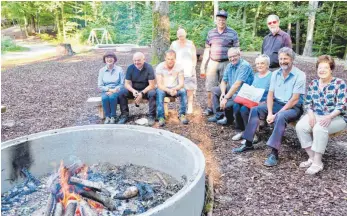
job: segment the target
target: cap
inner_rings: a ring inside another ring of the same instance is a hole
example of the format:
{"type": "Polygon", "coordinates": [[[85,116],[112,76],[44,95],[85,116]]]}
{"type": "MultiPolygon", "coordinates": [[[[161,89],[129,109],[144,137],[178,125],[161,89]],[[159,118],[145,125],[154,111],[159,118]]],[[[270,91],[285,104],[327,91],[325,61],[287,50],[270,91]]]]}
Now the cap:
{"type": "Polygon", "coordinates": [[[226,11],[222,10],[221,10],[217,12],[216,16],[219,16],[227,18],[228,17],[228,13],[226,11]]]}

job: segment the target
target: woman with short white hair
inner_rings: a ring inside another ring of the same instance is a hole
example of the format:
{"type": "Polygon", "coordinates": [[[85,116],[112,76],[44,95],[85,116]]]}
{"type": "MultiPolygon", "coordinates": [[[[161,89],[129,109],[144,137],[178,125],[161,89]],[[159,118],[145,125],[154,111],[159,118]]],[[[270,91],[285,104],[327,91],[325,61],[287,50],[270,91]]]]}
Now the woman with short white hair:
{"type": "Polygon", "coordinates": [[[187,90],[188,106],[187,114],[193,113],[193,105],[194,93],[197,88],[196,68],[197,60],[196,53],[196,49],[194,43],[186,38],[187,34],[183,28],[179,28],[177,32],[177,36],[178,40],[172,42],[170,49],[173,49],[176,53],[176,59],[177,63],[183,66],[184,70],[184,88],[187,90]]]}
{"type": "MultiPolygon", "coordinates": [[[[260,88],[265,89],[264,93],[260,101],[260,103],[265,103],[270,85],[271,77],[272,74],[270,70],[269,71],[270,60],[269,56],[268,56],[264,54],[258,56],[255,60],[256,67],[257,73],[255,73],[254,78],[252,85],[253,86],[257,88],[260,88]]],[[[249,117],[250,109],[249,107],[242,105],[244,104],[235,103],[233,108],[234,112],[235,124],[236,130],[240,132],[236,134],[236,135],[232,137],[232,140],[236,141],[241,139],[242,137],[243,132],[245,129],[248,122],[249,117]]],[[[258,137],[256,135],[253,140],[253,143],[256,143],[258,141],[258,137]]],[[[244,144],[245,140],[241,142],[244,144]]]]}

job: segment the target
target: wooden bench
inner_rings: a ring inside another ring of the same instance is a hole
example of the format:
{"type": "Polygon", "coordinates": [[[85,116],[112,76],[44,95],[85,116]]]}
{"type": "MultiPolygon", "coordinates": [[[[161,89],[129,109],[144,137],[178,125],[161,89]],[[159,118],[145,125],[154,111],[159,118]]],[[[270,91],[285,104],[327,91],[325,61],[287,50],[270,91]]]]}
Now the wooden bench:
{"type": "MultiPolygon", "coordinates": [[[[104,119],[105,117],[101,101],[101,97],[92,97],[88,98],[87,103],[90,105],[99,107],[98,108],[98,114],[101,119],[104,119]]],[[[168,103],[172,102],[176,102],[175,97],[165,97],[164,100],[164,108],[165,116],[168,116],[168,103]]],[[[128,104],[134,104],[135,102],[135,100],[133,99],[128,99],[128,104]]],[[[141,103],[148,103],[148,100],[144,99],[143,99],[141,103]]]]}
{"type": "Polygon", "coordinates": [[[1,105],[1,113],[5,113],[6,111],[6,106],[1,105]]]}

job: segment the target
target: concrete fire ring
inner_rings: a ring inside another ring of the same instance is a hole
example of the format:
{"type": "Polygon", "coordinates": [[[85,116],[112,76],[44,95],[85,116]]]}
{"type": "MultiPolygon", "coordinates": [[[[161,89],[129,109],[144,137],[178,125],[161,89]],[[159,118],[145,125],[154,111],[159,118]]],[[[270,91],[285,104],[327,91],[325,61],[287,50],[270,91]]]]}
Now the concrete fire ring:
{"type": "Polygon", "coordinates": [[[116,165],[122,165],[128,163],[145,166],[164,172],[174,177],[178,180],[186,177],[186,183],[182,189],[162,204],[139,215],[144,216],[200,216],[204,205],[205,181],[205,160],[202,152],[193,142],[179,135],[164,130],[147,127],[127,125],[88,125],[47,131],[34,134],[7,141],[1,144],[1,155],[2,169],[1,173],[2,193],[8,190],[15,185],[23,181],[19,174],[20,170],[24,167],[28,169],[35,176],[40,176],[51,172],[58,169],[61,159],[65,162],[71,162],[71,156],[75,156],[87,164],[94,164],[100,162],[109,162],[116,165]]]}

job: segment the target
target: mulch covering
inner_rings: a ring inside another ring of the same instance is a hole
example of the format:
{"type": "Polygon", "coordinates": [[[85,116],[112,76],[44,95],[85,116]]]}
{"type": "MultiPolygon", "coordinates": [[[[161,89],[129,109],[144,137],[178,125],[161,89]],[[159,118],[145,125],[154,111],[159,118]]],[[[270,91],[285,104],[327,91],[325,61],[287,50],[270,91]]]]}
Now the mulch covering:
{"type": "MultiPolygon", "coordinates": [[[[305,152],[301,149],[293,127],[287,127],[280,155],[280,164],[273,168],[268,168],[262,165],[268,153],[266,145],[266,139],[271,131],[265,129],[262,133],[262,141],[256,145],[255,151],[237,155],[231,153],[231,149],[239,145],[239,141],[231,141],[231,137],[235,134],[233,126],[222,127],[211,123],[207,123],[207,119],[200,114],[206,106],[206,100],[203,80],[198,79],[198,87],[194,114],[189,116],[190,125],[180,125],[177,116],[178,103],[169,105],[172,109],[166,125],[163,129],[171,131],[189,138],[201,148],[206,156],[207,168],[207,173],[214,176],[215,184],[215,202],[213,214],[222,216],[231,215],[347,215],[347,146],[346,141],[347,135],[343,134],[330,141],[323,160],[325,166],[323,171],[315,176],[306,176],[303,170],[298,167],[299,163],[307,159],[305,152]]],[[[2,114],[2,141],[46,130],[79,125],[98,124],[103,123],[97,116],[97,109],[93,107],[88,107],[86,101],[88,97],[99,96],[97,89],[97,79],[98,71],[103,65],[101,58],[104,51],[94,51],[89,53],[68,57],[43,61],[21,66],[13,66],[2,72],[2,104],[7,105],[7,112],[2,114]]],[[[316,77],[315,68],[315,62],[308,62],[298,59],[296,63],[297,67],[306,72],[308,82],[316,77]]],[[[138,108],[130,104],[131,119],[127,124],[134,124],[135,120],[145,116],[148,109],[147,105],[142,105],[138,108]]],[[[127,65],[132,63],[132,53],[117,53],[118,63],[125,70],[127,65]]],[[[335,71],[336,76],[347,80],[346,71],[343,71],[343,66],[339,65],[335,71]]],[[[244,58],[253,64],[255,56],[248,56],[244,58]]],[[[154,127],[158,128],[157,122],[154,127]]],[[[148,58],[150,53],[146,52],[148,58]]]]}

